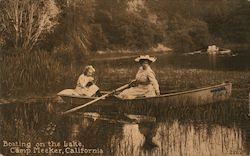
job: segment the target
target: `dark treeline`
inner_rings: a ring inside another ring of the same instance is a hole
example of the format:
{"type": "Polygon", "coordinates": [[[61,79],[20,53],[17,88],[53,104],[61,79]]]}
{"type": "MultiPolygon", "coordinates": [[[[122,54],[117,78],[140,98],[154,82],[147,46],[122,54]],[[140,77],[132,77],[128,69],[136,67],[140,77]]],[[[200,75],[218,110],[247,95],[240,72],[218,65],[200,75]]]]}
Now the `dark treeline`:
{"type": "MultiPolygon", "coordinates": [[[[1,29],[1,48],[9,48],[16,44],[16,47],[27,48],[35,46],[40,49],[44,49],[48,51],[55,49],[62,51],[66,53],[73,52],[77,55],[83,55],[101,50],[115,50],[119,49],[140,50],[145,50],[160,43],[177,51],[181,52],[185,52],[205,47],[210,44],[242,44],[249,43],[250,13],[250,2],[247,0],[219,0],[215,1],[203,0],[193,0],[189,1],[183,0],[153,0],[151,1],[143,0],[57,0],[39,0],[40,3],[47,3],[51,6],[42,10],[39,3],[37,9],[47,12],[49,19],[53,19],[46,23],[53,25],[36,36],[38,38],[24,38],[24,43],[20,45],[21,42],[17,43],[16,37],[25,36],[30,36],[28,33],[24,35],[22,34],[11,36],[12,32],[28,29],[30,29],[29,25],[20,25],[19,30],[13,30],[13,28],[17,29],[17,25],[10,26],[11,21],[6,25],[6,19],[2,20],[1,29]],[[50,13],[55,7],[61,10],[57,13],[50,13]]],[[[2,6],[2,10],[6,9],[6,4],[2,1],[2,6]]],[[[19,8],[24,5],[19,3],[15,5],[19,8]]],[[[40,16],[33,13],[34,18],[40,16]]],[[[19,20],[16,18],[8,20],[19,20]]],[[[9,12],[14,11],[9,8],[9,12]]],[[[34,24],[33,27],[40,26],[34,24]]]]}
{"type": "Polygon", "coordinates": [[[161,43],[168,47],[180,52],[185,52],[205,47],[210,44],[218,44],[222,46],[224,44],[238,44],[249,43],[250,11],[250,2],[246,0],[219,0],[215,1],[201,0],[194,0],[190,1],[182,0],[154,0],[150,1],[138,0],[131,0],[127,1],[123,0],[89,0],[67,0],[64,4],[60,0],[60,7],[62,11],[59,24],[56,28],[55,33],[50,35],[51,38],[47,42],[44,47],[52,48],[63,43],[69,46],[72,46],[83,53],[90,53],[99,50],[105,50],[109,49],[114,50],[119,49],[144,50],[156,45],[157,43],[161,43]]]}

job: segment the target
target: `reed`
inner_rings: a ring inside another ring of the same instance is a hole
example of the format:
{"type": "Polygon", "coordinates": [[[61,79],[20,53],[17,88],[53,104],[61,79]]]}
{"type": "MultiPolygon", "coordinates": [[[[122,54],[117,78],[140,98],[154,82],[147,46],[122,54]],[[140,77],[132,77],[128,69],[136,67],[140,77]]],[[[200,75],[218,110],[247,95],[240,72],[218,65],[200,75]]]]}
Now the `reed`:
{"type": "MultiPolygon", "coordinates": [[[[20,53],[6,56],[2,56],[0,64],[1,65],[0,78],[2,90],[2,96],[16,96],[25,94],[28,95],[33,95],[54,94],[59,91],[66,88],[74,88],[78,77],[80,75],[85,64],[93,64],[97,71],[96,74],[97,85],[100,86],[101,90],[111,90],[134,79],[136,73],[138,69],[138,65],[132,60],[109,62],[88,62],[84,60],[84,64],[67,63],[63,63],[44,51],[39,50],[31,53],[20,53]]],[[[250,72],[240,71],[220,71],[205,69],[197,69],[177,67],[166,63],[164,59],[160,59],[156,64],[152,64],[152,68],[156,73],[160,86],[161,91],[188,89],[207,86],[217,84],[225,81],[229,81],[233,83],[233,97],[241,98],[245,98],[249,91],[247,84],[249,84],[250,76],[250,72]]]]}
{"type": "Polygon", "coordinates": [[[1,78],[0,78],[3,96],[16,96],[24,93],[31,94],[45,94],[51,90],[59,86],[65,79],[64,74],[69,74],[66,76],[73,75],[68,73],[68,71],[64,72],[62,71],[66,70],[46,52],[44,51],[35,51],[31,53],[15,53],[10,55],[6,55],[2,56],[0,65],[1,67],[1,78]]]}
{"type": "MultiPolygon", "coordinates": [[[[248,86],[250,77],[250,72],[240,71],[215,71],[207,69],[193,69],[179,68],[172,66],[163,64],[162,66],[154,66],[152,67],[155,72],[160,85],[160,89],[163,93],[164,91],[177,90],[184,90],[207,86],[214,85],[227,81],[232,82],[233,84],[233,98],[245,98],[248,96],[249,88],[248,86]]],[[[108,90],[116,87],[133,79],[134,78],[138,68],[139,67],[133,64],[122,65],[112,64],[114,65],[106,64],[102,64],[102,66],[96,65],[98,72],[99,81],[100,85],[103,90],[108,89],[108,90]]]]}
{"type": "Polygon", "coordinates": [[[229,126],[238,121],[242,121],[247,120],[247,103],[245,100],[241,100],[229,99],[229,100],[221,102],[205,105],[193,105],[187,101],[180,104],[170,103],[158,105],[153,105],[148,104],[148,105],[143,104],[139,105],[124,105],[120,107],[120,113],[139,114],[151,116],[155,116],[158,122],[170,122],[175,120],[179,120],[183,122],[188,122],[192,121],[195,123],[214,123],[222,125],[226,125],[229,126]]]}

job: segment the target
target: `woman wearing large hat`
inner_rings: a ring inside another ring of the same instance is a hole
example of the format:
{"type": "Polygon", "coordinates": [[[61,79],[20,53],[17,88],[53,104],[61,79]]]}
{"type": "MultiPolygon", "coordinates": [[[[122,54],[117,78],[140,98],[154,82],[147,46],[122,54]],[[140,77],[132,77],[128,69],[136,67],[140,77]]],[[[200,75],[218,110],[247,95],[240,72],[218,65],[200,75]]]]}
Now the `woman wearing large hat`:
{"type": "Polygon", "coordinates": [[[152,57],[151,57],[148,55],[144,55],[135,59],[135,61],[140,63],[141,66],[140,67],[136,75],[136,80],[133,84],[133,87],[130,88],[125,90],[118,95],[120,98],[129,99],[133,99],[137,97],[150,97],[158,95],[160,95],[160,92],[158,82],[156,79],[155,74],[151,68],[150,65],[151,63],[156,61],[156,58],[152,57]]]}

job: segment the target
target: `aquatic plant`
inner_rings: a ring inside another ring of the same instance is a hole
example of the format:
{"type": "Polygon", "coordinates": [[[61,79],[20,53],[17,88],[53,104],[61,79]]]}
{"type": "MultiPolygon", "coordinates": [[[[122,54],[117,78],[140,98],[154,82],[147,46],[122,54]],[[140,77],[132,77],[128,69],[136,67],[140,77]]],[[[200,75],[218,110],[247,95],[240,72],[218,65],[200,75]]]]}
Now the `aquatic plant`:
{"type": "MultiPolygon", "coordinates": [[[[66,88],[75,88],[76,81],[85,65],[91,63],[96,69],[96,75],[97,85],[100,86],[101,90],[112,90],[128,82],[133,79],[138,69],[138,65],[130,59],[128,60],[109,62],[89,62],[85,59],[84,64],[69,63],[63,64],[59,62],[46,52],[42,50],[27,54],[25,53],[15,53],[1,56],[1,63],[0,61],[1,68],[0,75],[2,96],[28,95],[54,94],[66,88]]],[[[247,84],[249,84],[250,72],[240,71],[200,69],[179,67],[171,64],[165,60],[167,58],[159,58],[156,64],[152,64],[152,67],[155,72],[160,85],[161,92],[172,90],[177,90],[190,89],[212,85],[224,82],[225,81],[229,81],[233,83],[233,98],[246,98],[249,91],[247,84]]]]}

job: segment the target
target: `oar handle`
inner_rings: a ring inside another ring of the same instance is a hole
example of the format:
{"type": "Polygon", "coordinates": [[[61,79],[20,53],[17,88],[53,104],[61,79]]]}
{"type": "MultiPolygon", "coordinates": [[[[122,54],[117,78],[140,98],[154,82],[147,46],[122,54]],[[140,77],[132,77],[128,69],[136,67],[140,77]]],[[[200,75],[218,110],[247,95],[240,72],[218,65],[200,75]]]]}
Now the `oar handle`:
{"type": "Polygon", "coordinates": [[[127,84],[123,86],[116,89],[111,92],[114,93],[121,90],[125,89],[130,86],[128,85],[130,84],[127,84]]]}
{"type": "Polygon", "coordinates": [[[111,93],[115,93],[115,92],[123,90],[129,87],[130,85],[131,84],[137,80],[135,79],[133,80],[132,80],[127,84],[120,87],[112,91],[111,93]]]}

